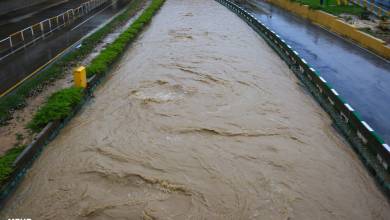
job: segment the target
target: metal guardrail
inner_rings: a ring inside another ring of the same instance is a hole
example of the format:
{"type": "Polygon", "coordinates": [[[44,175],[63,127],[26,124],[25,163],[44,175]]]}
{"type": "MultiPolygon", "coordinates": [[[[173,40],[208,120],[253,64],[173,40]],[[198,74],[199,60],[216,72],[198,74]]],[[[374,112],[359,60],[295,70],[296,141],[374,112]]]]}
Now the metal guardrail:
{"type": "Polygon", "coordinates": [[[381,6],[386,9],[390,9],[390,1],[388,0],[375,0],[376,4],[380,6],[381,6]]]}
{"type": "Polygon", "coordinates": [[[91,0],[82,4],[78,7],[67,11],[58,15],[47,19],[16,32],[1,40],[0,41],[0,61],[6,57],[46,37],[52,33],[70,24],[77,19],[87,14],[91,11],[100,6],[110,0],[91,0]]]}
{"type": "Polygon", "coordinates": [[[299,79],[304,83],[311,93],[333,120],[337,127],[348,140],[359,155],[361,159],[368,169],[381,185],[386,194],[390,197],[390,146],[383,141],[368,123],[361,119],[360,115],[352,108],[352,106],[343,100],[335,89],[314,69],[310,66],[304,59],[300,58],[299,54],[278,35],[250,13],[233,2],[228,0],[215,0],[225,6],[235,13],[248,23],[275,51],[289,66],[299,79]]]}
{"type": "Polygon", "coordinates": [[[378,5],[375,0],[348,0],[348,1],[360,6],[367,9],[367,10],[376,15],[379,17],[386,16],[390,16],[390,11],[382,7],[378,6],[378,5]]]}
{"type": "MultiPolygon", "coordinates": [[[[106,75],[102,74],[100,75],[94,75],[88,79],[88,87],[84,91],[84,95],[82,101],[74,108],[69,116],[62,120],[56,120],[49,123],[45,126],[42,130],[34,139],[22,152],[15,160],[12,165],[13,169],[12,173],[8,177],[7,179],[0,183],[0,212],[9,198],[11,194],[15,191],[18,185],[25,175],[28,170],[39,156],[44,149],[44,147],[54,139],[58,135],[60,131],[80,110],[87,100],[92,96],[94,91],[99,83],[103,80],[106,75]]],[[[125,9],[119,13],[113,16],[106,24],[107,24],[111,21],[125,12],[125,9]]],[[[104,25],[96,29],[95,33],[105,27],[104,25]]],[[[92,32],[86,36],[91,36],[92,32]]]]}

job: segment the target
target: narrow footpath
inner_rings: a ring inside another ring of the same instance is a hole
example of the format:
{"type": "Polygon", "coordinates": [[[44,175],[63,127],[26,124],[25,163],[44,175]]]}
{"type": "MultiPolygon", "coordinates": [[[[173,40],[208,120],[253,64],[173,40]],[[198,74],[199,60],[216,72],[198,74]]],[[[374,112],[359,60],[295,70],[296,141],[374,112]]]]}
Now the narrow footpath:
{"type": "Polygon", "coordinates": [[[34,165],[0,216],[39,219],[206,219],[214,220],[237,219],[390,219],[390,206],[354,152],[332,127],[328,116],[305,90],[285,64],[249,26],[226,8],[212,0],[183,1],[179,0],[167,0],[148,28],[126,53],[106,81],[95,91],[95,96],[46,149],[34,165]]]}

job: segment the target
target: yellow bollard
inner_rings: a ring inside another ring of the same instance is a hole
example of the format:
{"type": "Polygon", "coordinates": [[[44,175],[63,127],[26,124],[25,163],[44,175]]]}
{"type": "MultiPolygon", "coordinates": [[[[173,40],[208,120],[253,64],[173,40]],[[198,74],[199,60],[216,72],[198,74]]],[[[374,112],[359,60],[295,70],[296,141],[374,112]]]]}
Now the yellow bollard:
{"type": "Polygon", "coordinates": [[[348,5],[348,0],[337,0],[337,5],[348,5]]]}
{"type": "Polygon", "coordinates": [[[87,86],[86,72],[86,68],[83,66],[81,66],[75,69],[73,74],[74,76],[74,83],[75,87],[79,87],[86,88],[87,86]]]}
{"type": "Polygon", "coordinates": [[[346,0],[337,0],[337,5],[340,5],[338,6],[343,5],[347,5],[348,3],[348,1],[346,0]]]}

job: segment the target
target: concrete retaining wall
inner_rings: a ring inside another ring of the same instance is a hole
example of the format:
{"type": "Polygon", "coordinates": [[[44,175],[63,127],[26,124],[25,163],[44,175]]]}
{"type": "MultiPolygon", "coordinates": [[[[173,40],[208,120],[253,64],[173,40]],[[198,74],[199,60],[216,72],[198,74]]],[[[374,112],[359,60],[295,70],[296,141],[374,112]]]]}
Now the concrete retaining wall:
{"type": "Polygon", "coordinates": [[[358,112],[353,109],[351,105],[347,103],[329,83],[321,76],[319,72],[314,69],[303,59],[299,55],[293,48],[289,45],[276,33],[269,28],[257,18],[244,9],[229,0],[216,0],[228,8],[235,13],[250,25],[287,64],[293,72],[301,81],[312,95],[329,115],[340,132],[350,143],[370,172],[381,186],[385,194],[390,198],[390,146],[383,141],[375,131],[371,128],[367,122],[363,121],[358,112]]]}
{"type": "Polygon", "coordinates": [[[339,19],[335,16],[322,11],[315,10],[311,10],[308,6],[299,4],[288,0],[266,0],[270,3],[278,6],[294,13],[295,14],[307,19],[336,33],[342,36],[350,39],[362,46],[387,59],[390,59],[390,48],[383,40],[379,39],[360,31],[353,26],[339,19]]]}

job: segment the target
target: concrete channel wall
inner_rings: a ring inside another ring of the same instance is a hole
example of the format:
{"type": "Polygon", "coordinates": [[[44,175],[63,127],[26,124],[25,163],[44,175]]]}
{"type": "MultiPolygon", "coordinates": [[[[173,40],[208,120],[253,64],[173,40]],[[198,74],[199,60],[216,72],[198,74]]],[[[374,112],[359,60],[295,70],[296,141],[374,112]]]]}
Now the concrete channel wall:
{"type": "MultiPolygon", "coordinates": [[[[3,15],[7,14],[11,12],[23,9],[47,2],[51,1],[49,0],[1,0],[0,3],[0,16],[3,15]]],[[[61,1],[63,0],[59,0],[57,1],[61,1]]]]}
{"type": "Polygon", "coordinates": [[[270,29],[253,15],[233,2],[228,0],[216,0],[228,8],[239,16],[249,24],[290,67],[294,73],[303,83],[313,96],[330,116],[339,130],[351,144],[359,155],[362,161],[381,186],[386,195],[390,198],[390,185],[389,181],[390,167],[390,148],[366,122],[362,120],[358,112],[356,112],[320,74],[314,69],[289,45],[276,33],[270,29]]]}
{"type": "Polygon", "coordinates": [[[306,5],[301,5],[297,3],[286,0],[266,0],[270,3],[276,5],[297,15],[304,18],[309,20],[338,34],[354,41],[366,48],[387,59],[390,59],[390,48],[383,40],[376,38],[357,29],[353,26],[339,19],[335,16],[322,11],[308,9],[310,8],[306,5]]]}
{"type": "MultiPolygon", "coordinates": [[[[4,206],[10,196],[16,189],[18,185],[22,180],[30,167],[42,152],[45,146],[56,137],[61,129],[78,113],[85,103],[88,100],[92,97],[97,85],[101,83],[111,69],[101,74],[97,74],[92,76],[87,79],[87,86],[84,90],[82,99],[78,105],[74,107],[66,118],[61,120],[55,120],[47,124],[34,139],[22,152],[15,160],[12,165],[13,169],[12,173],[2,182],[0,182],[0,211],[4,206]]],[[[111,24],[107,23],[96,30],[92,33],[96,33],[111,24]]],[[[112,18],[114,19],[128,13],[124,11],[116,15],[112,18]]],[[[83,40],[87,40],[94,36],[92,34],[83,40]]],[[[161,6],[160,4],[157,9],[154,9],[154,14],[161,6]]],[[[130,40],[126,45],[132,44],[130,40]]],[[[105,38],[107,35],[101,37],[101,39],[105,38]]],[[[137,14],[138,19],[144,12],[138,16],[137,14]]],[[[108,1],[106,0],[96,0],[99,1],[108,1]]],[[[140,31],[134,34],[139,34],[140,31]]],[[[148,19],[145,24],[149,21],[148,19]]]]}

